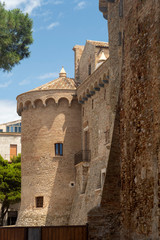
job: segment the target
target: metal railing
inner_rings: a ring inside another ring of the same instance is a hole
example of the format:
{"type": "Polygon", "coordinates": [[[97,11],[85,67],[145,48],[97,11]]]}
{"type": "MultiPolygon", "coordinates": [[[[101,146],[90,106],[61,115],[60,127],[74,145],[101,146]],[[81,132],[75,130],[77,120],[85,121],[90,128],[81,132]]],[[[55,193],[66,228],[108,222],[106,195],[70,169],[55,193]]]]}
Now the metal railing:
{"type": "Polygon", "coordinates": [[[74,158],[75,162],[75,165],[79,164],[81,162],[90,162],[91,158],[91,151],[89,150],[83,150],[79,151],[79,152],[75,154],[74,158]]]}

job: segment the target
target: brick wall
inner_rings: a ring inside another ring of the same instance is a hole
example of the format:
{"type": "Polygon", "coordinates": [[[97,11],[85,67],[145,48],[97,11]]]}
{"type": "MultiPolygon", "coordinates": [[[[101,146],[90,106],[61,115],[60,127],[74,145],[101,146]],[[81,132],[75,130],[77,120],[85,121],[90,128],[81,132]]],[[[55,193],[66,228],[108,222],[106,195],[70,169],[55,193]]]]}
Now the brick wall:
{"type": "MultiPolygon", "coordinates": [[[[111,136],[109,131],[112,119],[110,119],[109,92],[109,83],[104,83],[104,87],[100,87],[100,91],[95,91],[94,95],[88,98],[82,106],[81,116],[82,128],[81,132],[82,142],[82,149],[85,150],[86,148],[91,151],[91,158],[90,162],[82,162],[76,165],[76,190],[72,207],[71,215],[70,220],[70,224],[83,224],[87,223],[87,215],[90,210],[95,207],[100,205],[103,186],[103,177],[104,177],[108,161],[108,157],[110,150],[110,140],[111,136]],[[86,147],[85,145],[85,137],[86,133],[88,136],[88,142],[86,147]]],[[[108,70],[106,69],[109,65],[107,61],[106,61],[88,78],[81,84],[77,90],[77,94],[78,98],[79,98],[85,94],[87,89],[91,89],[95,82],[100,79],[102,80],[105,74],[107,77],[108,70]]]]}
{"type": "Polygon", "coordinates": [[[80,59],[79,66],[79,80],[81,83],[85,81],[89,75],[89,65],[91,65],[91,74],[95,71],[96,67],[96,63],[97,64],[101,54],[102,50],[103,50],[106,56],[107,59],[109,55],[108,51],[108,47],[104,47],[103,44],[101,47],[97,46],[95,45],[97,44],[92,44],[92,41],[88,40],[87,41],[80,59]]]}
{"type": "MultiPolygon", "coordinates": [[[[74,158],[74,154],[81,149],[81,144],[80,133],[81,129],[80,114],[81,108],[77,101],[78,100],[73,100],[70,107],[68,100],[64,98],[62,98],[57,105],[53,99],[46,100],[46,106],[43,105],[42,101],[35,101],[35,109],[31,105],[22,110],[22,192],[21,207],[18,219],[17,225],[29,226],[42,225],[67,225],[71,209],[72,200],[75,190],[75,179],[74,158]],[[63,143],[63,156],[55,156],[55,143],[63,143]],[[36,203],[35,198],[39,196],[44,196],[44,203],[42,208],[36,208],[36,203]]],[[[41,92],[42,98],[45,92],[41,92]]],[[[24,100],[22,95],[20,101],[24,100]]]]}
{"type": "MultiPolygon", "coordinates": [[[[100,8],[104,15],[108,19],[109,41],[109,68],[108,66],[109,74],[109,93],[108,91],[110,109],[109,114],[111,121],[110,127],[111,145],[106,172],[106,176],[101,199],[100,206],[92,209],[88,214],[89,232],[89,239],[100,240],[112,240],[116,240],[120,239],[120,218],[121,214],[120,203],[120,175],[121,171],[120,164],[120,153],[119,122],[119,106],[118,102],[119,96],[121,75],[122,55],[122,46],[119,46],[119,33],[120,29],[119,6],[119,2],[117,1],[113,2],[100,0],[100,8]]],[[[108,110],[104,108],[103,112],[108,110]]]]}

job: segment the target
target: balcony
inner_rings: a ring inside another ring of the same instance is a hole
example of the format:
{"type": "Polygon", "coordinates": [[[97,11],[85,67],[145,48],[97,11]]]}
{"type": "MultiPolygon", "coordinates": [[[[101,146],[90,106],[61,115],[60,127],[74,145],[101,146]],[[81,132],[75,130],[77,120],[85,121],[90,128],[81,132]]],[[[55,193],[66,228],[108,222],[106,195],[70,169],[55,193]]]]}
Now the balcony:
{"type": "Polygon", "coordinates": [[[91,151],[89,150],[83,150],[79,151],[79,152],[75,154],[74,158],[75,162],[75,166],[76,165],[82,162],[90,162],[91,158],[91,151]]]}

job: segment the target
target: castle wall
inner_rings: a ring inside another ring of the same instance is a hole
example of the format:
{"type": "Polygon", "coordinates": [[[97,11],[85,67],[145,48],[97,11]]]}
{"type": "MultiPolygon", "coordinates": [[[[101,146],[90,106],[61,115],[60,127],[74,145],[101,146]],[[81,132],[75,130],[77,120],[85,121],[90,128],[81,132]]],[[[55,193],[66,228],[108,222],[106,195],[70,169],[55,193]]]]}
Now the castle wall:
{"type": "Polygon", "coordinates": [[[107,2],[100,0],[100,7],[103,12],[104,16],[108,18],[109,30],[110,56],[110,78],[112,72],[117,73],[117,83],[112,82],[111,90],[111,111],[115,105],[117,110],[115,116],[113,135],[105,182],[102,195],[102,199],[100,207],[91,210],[88,215],[89,229],[90,239],[126,239],[139,240],[159,239],[159,155],[160,149],[159,144],[160,100],[159,92],[160,88],[159,69],[159,31],[160,1],[136,1],[126,0],[114,1],[108,0],[107,2]],[[119,102],[112,94],[118,88],[120,89],[119,102]],[[114,60],[118,52],[119,59],[114,69],[114,60]],[[121,80],[120,87],[115,85],[121,80]]]}
{"type": "MultiPolygon", "coordinates": [[[[34,109],[30,103],[22,112],[22,191],[21,206],[17,224],[21,226],[52,225],[67,225],[71,209],[72,200],[75,190],[75,179],[74,154],[81,149],[81,144],[80,133],[81,129],[80,114],[81,108],[77,101],[73,100],[70,107],[69,106],[68,100],[63,98],[56,105],[53,99],[46,100],[46,106],[43,105],[42,100],[35,101],[35,105],[34,109]],[[63,156],[55,156],[55,143],[63,143],[63,156]],[[35,197],[43,196],[43,208],[36,208],[36,201],[35,197]]],[[[23,96],[20,96],[19,102],[23,101],[23,96]]],[[[41,94],[43,95],[43,90],[41,94]]]]}
{"type": "Polygon", "coordinates": [[[121,109],[120,114],[120,123],[121,129],[120,136],[122,149],[121,154],[122,165],[121,170],[122,188],[121,186],[122,226],[121,239],[153,239],[155,240],[160,238],[159,225],[160,227],[159,214],[160,201],[159,194],[160,158],[160,93],[160,67],[159,69],[160,57],[159,29],[160,23],[160,2],[151,0],[141,1],[132,1],[126,0],[124,3],[124,20],[123,25],[125,33],[124,42],[124,59],[122,72],[121,95],[120,93],[121,100],[120,105],[121,109]]]}
{"type": "Polygon", "coordinates": [[[84,49],[84,46],[76,45],[76,47],[75,45],[73,49],[74,51],[74,70],[75,70],[74,74],[76,83],[79,83],[80,82],[79,69],[79,65],[80,59],[84,49]]]}
{"type": "MultiPolygon", "coordinates": [[[[119,15],[119,1],[104,0],[100,0],[100,9],[103,13],[105,19],[108,19],[109,43],[109,68],[108,66],[109,74],[109,101],[110,109],[109,114],[111,121],[110,130],[111,142],[111,146],[106,171],[106,175],[104,184],[102,194],[100,205],[94,208],[88,213],[89,233],[89,239],[102,240],[108,239],[120,240],[120,162],[119,121],[119,108],[118,103],[120,87],[121,72],[122,56],[122,51],[123,43],[120,37],[120,23],[121,19],[119,15]]],[[[104,113],[106,110],[104,107],[104,113]]]]}
{"type": "Polygon", "coordinates": [[[83,51],[79,64],[79,74],[80,82],[82,83],[89,75],[89,64],[91,64],[91,74],[93,71],[94,68],[95,70],[95,46],[93,46],[93,45],[86,42],[86,44],[83,51]]]}
{"type": "MultiPolygon", "coordinates": [[[[82,149],[88,153],[90,150],[91,158],[89,162],[83,160],[75,166],[76,170],[76,190],[74,198],[70,220],[70,224],[87,224],[87,213],[93,208],[100,205],[102,192],[105,176],[106,169],[108,161],[108,157],[110,150],[110,127],[112,119],[111,120],[109,114],[110,110],[109,101],[109,83],[104,83],[103,87],[100,88],[99,91],[95,91],[95,94],[82,104],[81,118],[82,124],[82,149]],[[86,141],[86,133],[87,135],[87,144],[86,141]]],[[[102,81],[103,77],[107,75],[108,62],[106,61],[78,88],[77,92],[79,99],[87,90],[92,89],[92,85],[96,82],[98,78],[102,81]]]]}
{"type": "Polygon", "coordinates": [[[79,79],[81,83],[85,81],[88,78],[89,74],[89,65],[91,65],[91,74],[95,71],[96,67],[96,63],[97,64],[100,57],[100,54],[102,51],[103,50],[106,56],[107,59],[109,55],[108,47],[104,47],[104,46],[99,47],[93,44],[92,45],[92,41],[88,41],[90,40],[87,41],[80,59],[79,66],[79,79]]]}

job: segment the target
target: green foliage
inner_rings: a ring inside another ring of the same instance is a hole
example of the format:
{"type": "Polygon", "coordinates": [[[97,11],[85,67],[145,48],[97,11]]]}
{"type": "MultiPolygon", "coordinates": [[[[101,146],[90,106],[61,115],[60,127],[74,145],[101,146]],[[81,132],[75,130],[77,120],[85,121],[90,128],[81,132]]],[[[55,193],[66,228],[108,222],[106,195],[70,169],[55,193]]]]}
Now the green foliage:
{"type": "Polygon", "coordinates": [[[28,14],[26,14],[22,13],[19,9],[15,9],[7,11],[4,7],[4,6],[5,5],[0,3],[0,68],[1,68],[5,71],[9,71],[24,58],[28,58],[30,55],[29,49],[29,45],[33,43],[32,34],[32,21],[28,16],[28,14]]]}
{"type": "Polygon", "coordinates": [[[17,154],[19,155],[15,156],[11,159],[12,163],[21,163],[21,154],[17,154]]]}
{"type": "Polygon", "coordinates": [[[1,214],[1,221],[2,219],[1,225],[2,225],[4,217],[8,210],[10,204],[20,201],[21,195],[21,156],[20,154],[16,157],[14,157],[12,162],[10,163],[2,158],[1,154],[0,157],[0,202],[2,203],[1,214]]]}

